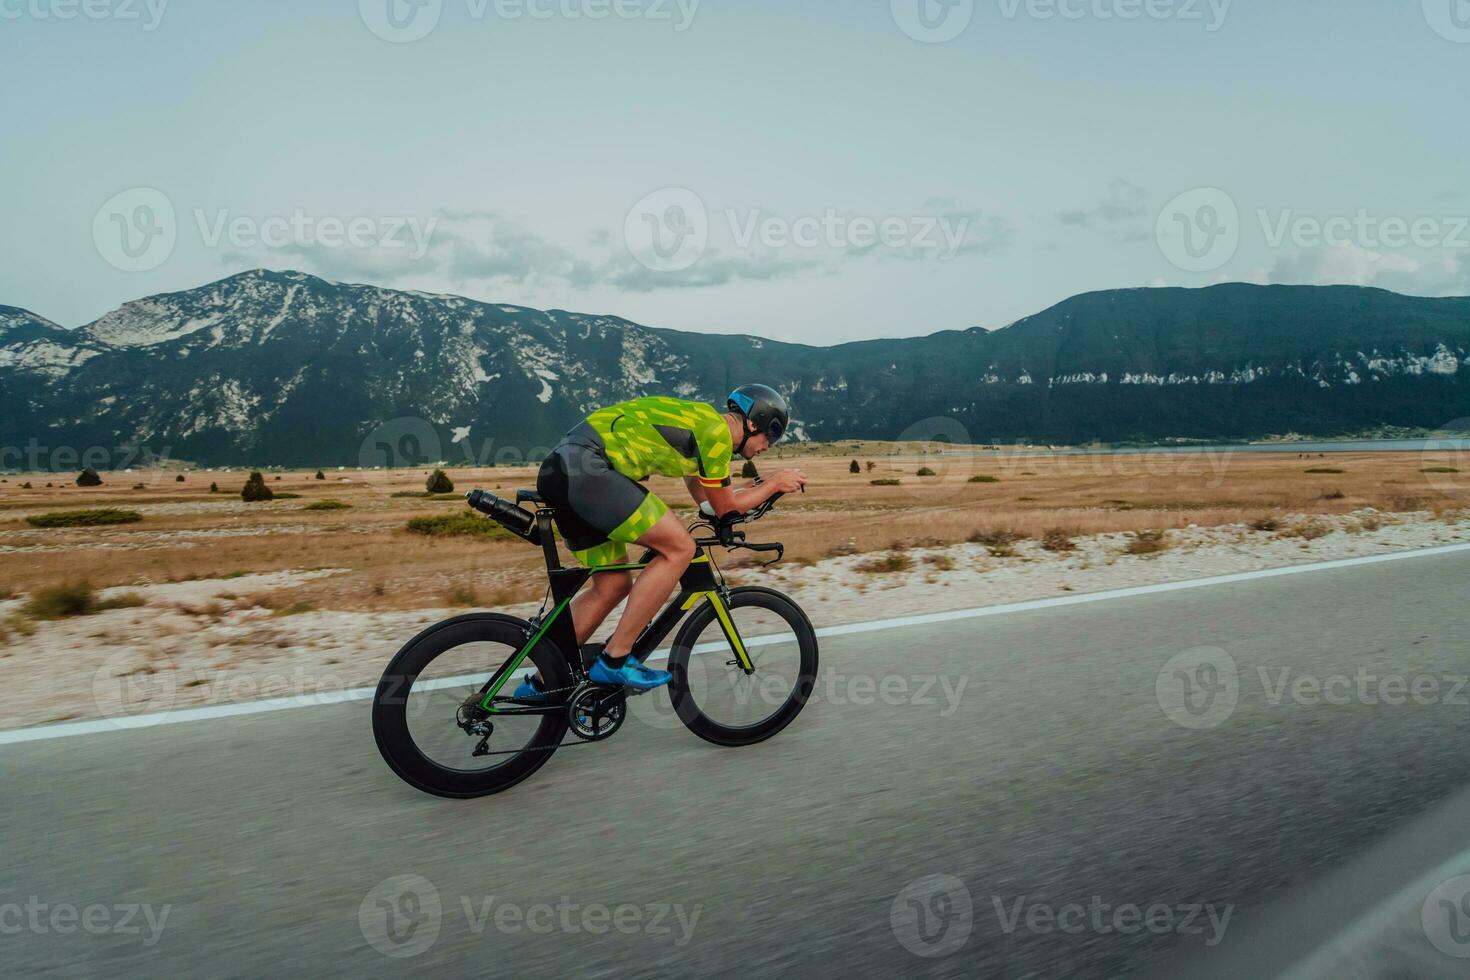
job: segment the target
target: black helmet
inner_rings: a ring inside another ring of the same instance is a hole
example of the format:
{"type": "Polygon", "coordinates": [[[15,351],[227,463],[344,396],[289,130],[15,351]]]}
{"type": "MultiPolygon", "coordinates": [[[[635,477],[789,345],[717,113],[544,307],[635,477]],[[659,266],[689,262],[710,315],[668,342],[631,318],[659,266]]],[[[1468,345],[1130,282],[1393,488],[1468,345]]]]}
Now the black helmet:
{"type": "Polygon", "coordinates": [[[789,411],[785,399],[775,389],[759,384],[746,384],[738,387],[727,397],[727,408],[753,423],[757,432],[766,434],[773,445],[785,435],[789,422],[789,411]]]}

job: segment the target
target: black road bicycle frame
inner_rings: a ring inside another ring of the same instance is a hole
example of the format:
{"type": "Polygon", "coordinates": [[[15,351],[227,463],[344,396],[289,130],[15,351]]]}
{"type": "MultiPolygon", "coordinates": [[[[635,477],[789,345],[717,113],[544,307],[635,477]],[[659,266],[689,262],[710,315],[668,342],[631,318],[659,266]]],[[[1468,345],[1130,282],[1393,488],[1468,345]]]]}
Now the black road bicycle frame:
{"type": "MultiPolygon", "coordinates": [[[[552,611],[531,620],[532,634],[516,654],[500,666],[479,692],[478,708],[492,714],[541,714],[565,710],[561,706],[497,705],[493,702],[503,687],[543,638],[549,636],[564,658],[576,684],[587,679],[568,604],[592,575],[646,568],[653,553],[647,552],[636,562],[586,568],[566,568],[561,565],[555,541],[550,509],[540,508],[535,515],[537,533],[544,552],[550,584],[552,611]]],[[[637,638],[630,653],[641,661],[660,644],[690,609],[703,599],[710,602],[740,668],[749,676],[755,671],[729,610],[722,582],[718,581],[708,553],[701,544],[680,580],[680,590],[637,638]]]]}

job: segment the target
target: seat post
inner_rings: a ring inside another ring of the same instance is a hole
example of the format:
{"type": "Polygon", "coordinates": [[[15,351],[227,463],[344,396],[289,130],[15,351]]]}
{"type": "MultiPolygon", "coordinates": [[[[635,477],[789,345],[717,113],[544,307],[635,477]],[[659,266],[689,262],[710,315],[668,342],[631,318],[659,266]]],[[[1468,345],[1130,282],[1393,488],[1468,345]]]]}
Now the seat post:
{"type": "Polygon", "coordinates": [[[562,569],[555,540],[551,509],[542,507],[536,511],[536,519],[538,532],[545,557],[547,567],[549,571],[556,571],[562,569]]]}

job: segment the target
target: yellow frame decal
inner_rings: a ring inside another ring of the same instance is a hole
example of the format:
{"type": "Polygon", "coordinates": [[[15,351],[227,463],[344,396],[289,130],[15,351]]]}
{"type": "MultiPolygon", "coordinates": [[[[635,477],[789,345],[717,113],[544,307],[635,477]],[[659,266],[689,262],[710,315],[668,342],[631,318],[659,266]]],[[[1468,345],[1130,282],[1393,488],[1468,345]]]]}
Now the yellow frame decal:
{"type": "Polygon", "coordinates": [[[748,675],[755,670],[726,606],[718,592],[716,591],[692,593],[681,608],[686,611],[691,608],[701,599],[707,598],[713,607],[726,638],[735,652],[738,664],[748,675]]]}

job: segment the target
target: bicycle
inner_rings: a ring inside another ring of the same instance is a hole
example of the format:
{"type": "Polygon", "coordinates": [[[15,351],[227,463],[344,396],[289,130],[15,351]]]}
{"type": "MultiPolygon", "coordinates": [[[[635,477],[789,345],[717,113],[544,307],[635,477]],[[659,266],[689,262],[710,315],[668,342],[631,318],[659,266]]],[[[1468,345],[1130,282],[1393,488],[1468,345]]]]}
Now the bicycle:
{"type": "MultiPolygon", "coordinates": [[[[559,747],[604,741],[623,727],[634,692],[592,683],[586,674],[594,655],[578,646],[568,604],[592,575],[645,568],[654,555],[648,550],[635,562],[590,568],[561,566],[553,530],[553,511],[534,490],[518,490],[514,504],[478,488],[466,494],[469,505],[543,551],[550,588],[539,612],[529,620],[491,611],[457,616],[426,628],[401,648],[388,665],[373,697],[372,720],[377,747],[390,768],[410,785],[435,796],[473,798],[509,789],[539,770],[559,747]],[[507,692],[533,670],[539,671],[547,691],[545,700],[518,699],[507,692]]],[[[646,663],[676,626],[680,627],[667,654],[668,698],[680,722],[698,737],[720,746],[744,746],[767,740],[792,723],[810,697],[818,668],[817,634],[805,612],[787,596],[763,586],[729,587],[708,549],[742,549],[784,557],[780,542],[750,543],[738,527],[766,516],[782,494],[777,493],[747,513],[719,521],[702,515],[687,526],[696,537],[696,552],[673,598],[636,639],[631,654],[646,663]]]]}

